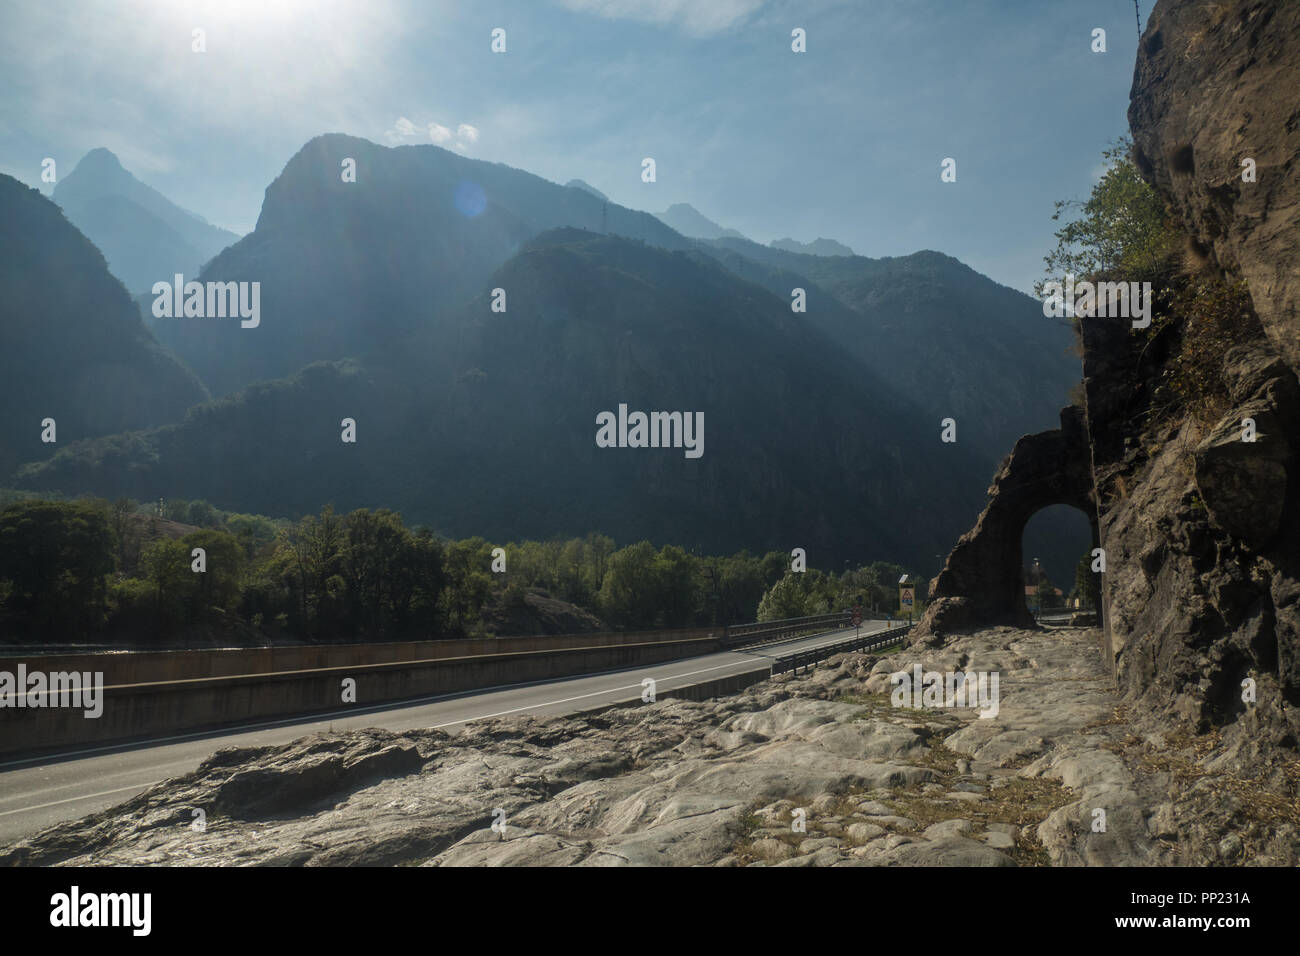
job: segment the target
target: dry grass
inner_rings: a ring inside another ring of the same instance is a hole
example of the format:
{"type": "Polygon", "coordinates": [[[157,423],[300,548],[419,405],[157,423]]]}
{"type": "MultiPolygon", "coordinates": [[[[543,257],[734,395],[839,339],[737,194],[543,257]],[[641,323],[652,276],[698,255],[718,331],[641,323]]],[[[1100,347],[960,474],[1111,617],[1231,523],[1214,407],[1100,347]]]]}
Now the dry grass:
{"type": "MultiPolygon", "coordinates": [[[[1175,789],[1183,790],[1200,781],[1209,780],[1211,795],[1231,796],[1246,821],[1267,825],[1300,821],[1300,760],[1280,761],[1277,767],[1286,781],[1289,792],[1279,792],[1262,787],[1258,778],[1246,779],[1231,773],[1206,769],[1203,761],[1223,744],[1218,730],[1197,736],[1182,730],[1165,735],[1165,750],[1142,752],[1136,755],[1136,763],[1144,772],[1168,774],[1175,789]]],[[[1116,752],[1123,753],[1141,744],[1140,738],[1130,737],[1114,748],[1116,752]]]]}
{"type": "Polygon", "coordinates": [[[943,801],[917,787],[904,788],[882,801],[899,815],[915,821],[920,829],[951,819],[971,820],[974,835],[995,823],[1012,824],[1019,828],[1015,847],[1007,852],[1020,866],[1044,866],[1050,863],[1049,856],[1036,837],[1036,827],[1054,810],[1073,801],[1072,792],[1058,783],[1041,778],[1010,777],[1004,785],[986,792],[981,803],[959,803],[943,801]]]}
{"type": "Polygon", "coordinates": [[[1078,729],[1078,734],[1085,735],[1102,727],[1128,723],[1129,719],[1128,705],[1124,704],[1118,704],[1112,710],[1112,714],[1110,718],[1088,722],[1078,729]]]}

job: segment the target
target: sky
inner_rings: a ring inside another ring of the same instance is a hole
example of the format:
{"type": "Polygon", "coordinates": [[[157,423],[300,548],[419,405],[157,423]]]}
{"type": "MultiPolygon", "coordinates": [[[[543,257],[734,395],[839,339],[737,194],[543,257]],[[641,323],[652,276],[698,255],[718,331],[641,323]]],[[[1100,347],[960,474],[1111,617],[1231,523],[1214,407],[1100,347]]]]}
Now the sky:
{"type": "MultiPolygon", "coordinates": [[[[1054,242],[1053,201],[1084,198],[1099,175],[1102,150],[1123,134],[1138,33],[1133,0],[361,0],[78,0],[0,1],[0,171],[43,190],[41,162],[50,156],[63,176],[93,147],[109,147],[137,177],[211,222],[243,235],[255,226],[265,189],[304,143],[323,132],[345,132],[388,145],[431,143],[558,181],[582,178],[622,205],[657,213],[680,201],[755,240],[833,238],[870,257],[898,256],[929,248],[951,255],[1000,282],[1029,293],[1054,242]],[[941,182],[941,162],[956,159],[956,182],[941,182]],[[641,181],[644,157],[656,159],[656,182],[641,181]],[[806,53],[793,53],[791,30],[805,30],[806,53]],[[505,53],[492,52],[492,32],[505,30],[505,53]],[[1105,29],[1106,53],[1092,52],[1096,28],[1105,29]],[[205,52],[194,51],[194,29],[204,30],[205,52]]],[[[1153,0],[1138,0],[1144,27],[1153,0]]]]}

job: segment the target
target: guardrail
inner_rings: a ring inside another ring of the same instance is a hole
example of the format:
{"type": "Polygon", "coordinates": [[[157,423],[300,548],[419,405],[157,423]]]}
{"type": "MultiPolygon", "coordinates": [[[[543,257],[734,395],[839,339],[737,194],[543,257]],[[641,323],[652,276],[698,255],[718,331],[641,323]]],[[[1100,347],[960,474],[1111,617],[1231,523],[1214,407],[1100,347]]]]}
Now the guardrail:
{"type": "Polygon", "coordinates": [[[851,614],[848,610],[828,614],[739,625],[733,625],[725,628],[723,640],[727,647],[734,647],[742,643],[749,644],[763,643],[780,640],[808,631],[822,629],[832,629],[851,626],[851,614]]]}
{"type": "Polygon", "coordinates": [[[876,632],[806,650],[798,651],[774,660],[771,673],[774,675],[788,671],[798,673],[801,666],[805,673],[817,663],[836,655],[850,651],[870,650],[889,646],[899,643],[911,628],[911,623],[882,632],[876,632]]]}
{"type": "MultiPolygon", "coordinates": [[[[639,667],[716,652],[727,645],[722,628],[650,633],[659,640],[628,642],[631,633],[620,633],[621,641],[587,646],[546,646],[552,642],[577,643],[557,638],[519,641],[535,645],[524,651],[503,640],[490,648],[508,652],[389,660],[295,660],[291,663],[318,665],[277,670],[222,673],[217,658],[196,658],[204,676],[145,681],[105,680],[102,719],[87,720],[77,708],[44,707],[9,710],[0,725],[0,758],[55,752],[76,746],[116,744],[174,733],[200,733],[254,722],[346,711],[339,703],[343,678],[355,678],[355,701],[364,705],[392,703],[509,684],[559,679],[575,675],[639,667]]],[[[805,631],[847,626],[847,612],[736,627],[734,641],[743,642],[763,638],[775,640],[805,631]]],[[[819,660],[839,650],[887,643],[893,632],[876,632],[855,640],[837,642],[819,660]]],[[[744,685],[744,675],[732,675],[729,685],[714,684],[713,693],[730,693],[744,685]]],[[[475,642],[442,642],[467,651],[479,650],[475,642]]],[[[138,676],[142,668],[127,666],[118,670],[138,676]]],[[[797,663],[806,668],[813,659],[805,652],[797,663]]],[[[113,669],[92,663],[77,670],[113,669]]],[[[345,657],[366,649],[364,645],[350,647],[345,657]]],[[[429,650],[427,643],[401,650],[429,650]]],[[[241,660],[223,662],[233,668],[241,660]]]]}
{"type": "Polygon", "coordinates": [[[417,663],[428,660],[540,651],[553,651],[715,639],[719,648],[784,639],[806,631],[849,625],[849,612],[741,625],[518,637],[274,646],[243,648],[207,648],[113,651],[73,649],[30,655],[17,648],[0,647],[0,670],[13,660],[40,661],[41,669],[55,671],[102,672],[106,685],[306,671],[337,666],[362,666],[395,662],[417,663]]]}

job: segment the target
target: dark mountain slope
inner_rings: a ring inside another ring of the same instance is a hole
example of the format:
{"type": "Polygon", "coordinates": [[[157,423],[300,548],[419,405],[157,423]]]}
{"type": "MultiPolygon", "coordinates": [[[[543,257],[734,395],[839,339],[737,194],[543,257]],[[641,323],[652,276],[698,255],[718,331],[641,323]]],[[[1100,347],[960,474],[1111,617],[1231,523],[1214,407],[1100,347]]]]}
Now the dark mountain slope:
{"type": "Polygon", "coordinates": [[[888,259],[802,255],[729,239],[710,244],[724,265],[788,298],[796,276],[803,276],[839,301],[840,309],[809,291],[808,318],[899,391],[925,409],[935,430],[941,417],[957,418],[959,442],[968,441],[994,464],[1020,435],[1053,425],[1071,385],[1080,379],[1079,359],[1069,354],[1073,333],[1043,316],[1040,302],[994,282],[952,258],[930,250],[888,259]],[[742,257],[767,266],[768,274],[738,261],[742,257]]]}
{"type": "Polygon", "coordinates": [[[820,237],[810,242],[805,243],[789,237],[775,240],[769,244],[771,248],[792,253],[825,256],[851,256],[855,255],[854,251],[849,247],[835,240],[820,237]]]}
{"type": "Polygon", "coordinates": [[[189,406],[208,397],[200,382],[150,336],[125,288],[108,271],[101,252],[69,223],[55,204],[11,177],[0,176],[0,310],[0,350],[5,370],[0,377],[0,465],[6,473],[18,462],[41,459],[77,439],[177,420],[189,406]],[[55,418],[58,444],[41,443],[41,420],[55,418]]]}
{"type": "Polygon", "coordinates": [[[254,381],[286,375],[313,361],[365,355],[394,342],[480,291],[487,276],[539,231],[568,224],[646,240],[667,248],[686,248],[690,243],[652,216],[603,201],[586,190],[562,186],[507,166],[470,159],[434,146],[383,147],[355,137],[333,134],[310,140],[268,188],[256,230],[213,260],[202,276],[204,280],[261,281],[262,323],[258,329],[241,329],[237,322],[201,319],[159,320],[154,332],[184,357],[217,394],[228,392],[254,381]],[[340,163],[347,157],[357,161],[357,182],[343,182],[340,163]]]}
{"type": "Polygon", "coordinates": [[[903,424],[919,414],[866,372],[845,367],[839,347],[761,287],[741,281],[701,252],[675,252],[575,229],[540,236],[493,273],[483,285],[508,289],[508,312],[492,313],[487,290],[359,365],[324,365],[192,411],[184,425],[87,444],[23,474],[27,487],[92,487],[102,493],[204,497],[223,507],[293,515],[333,501],[339,508],[383,504],[452,534],[481,533],[500,540],[602,531],[624,541],[642,537],[715,551],[804,547],[820,561],[887,556],[919,560],[950,544],[982,492],[985,475],[966,449],[913,435],[903,424]],[[705,412],[704,457],[687,459],[681,449],[597,448],[596,414],[623,403],[631,410],[705,412]],[[339,441],[339,420],[348,415],[359,422],[356,446],[339,441]]]}
{"type": "MultiPolygon", "coordinates": [[[[1006,450],[1022,435],[1053,426],[1070,388],[1082,376],[1078,358],[1069,353],[1073,333],[1043,316],[1039,302],[984,277],[953,258],[931,251],[884,259],[803,255],[734,239],[700,245],[733,272],[789,300],[793,287],[806,289],[808,320],[882,380],[922,411],[905,423],[920,442],[938,435],[942,418],[956,419],[958,442],[980,461],[985,484],[993,476],[1006,450]]],[[[1025,553],[1040,558],[1054,580],[1071,582],[1076,561],[1089,548],[1090,532],[1086,517],[1072,509],[1058,509],[1029,525],[1024,541],[1025,553]]]]}

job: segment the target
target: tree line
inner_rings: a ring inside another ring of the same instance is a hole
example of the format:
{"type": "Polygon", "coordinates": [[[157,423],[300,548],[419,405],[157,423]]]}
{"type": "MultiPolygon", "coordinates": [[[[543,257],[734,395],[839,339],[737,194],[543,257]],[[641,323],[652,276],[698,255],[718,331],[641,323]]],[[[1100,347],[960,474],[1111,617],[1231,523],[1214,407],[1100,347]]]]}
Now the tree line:
{"type": "Polygon", "coordinates": [[[337,515],[331,506],[295,521],[221,511],[204,501],[58,500],[11,494],[0,513],[0,620],[6,640],[24,642],[107,640],[134,645],[202,643],[215,638],[244,644],[282,640],[369,641],[485,636],[499,631],[505,618],[539,596],[576,606],[613,630],[723,625],[825,613],[861,603],[869,614],[896,611],[900,566],[884,561],[834,574],[814,568],[794,573],[789,553],[701,555],[671,544],[657,547],[644,540],[620,548],[607,536],[494,544],[479,537],[453,540],[405,523],[393,510],[367,508],[337,515]]]}

